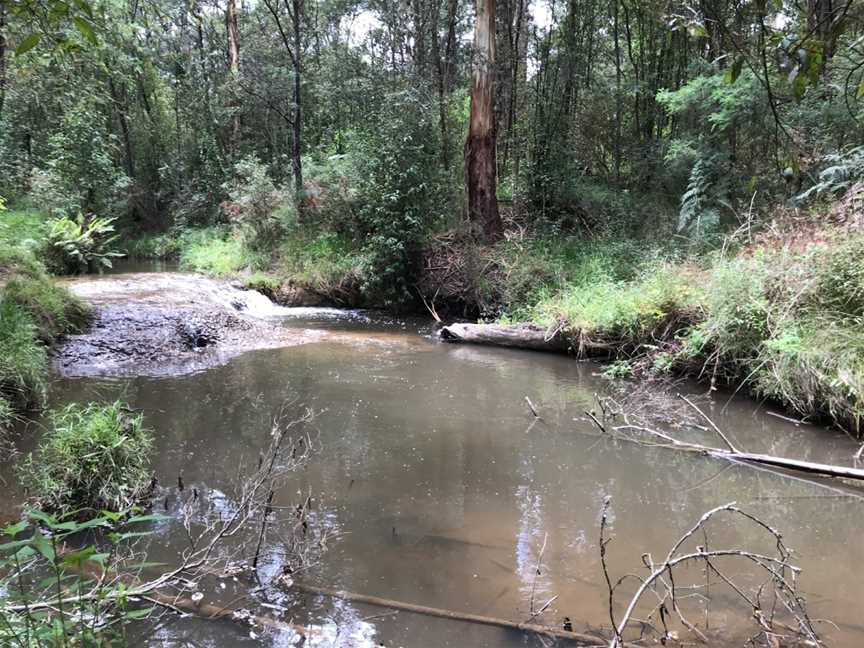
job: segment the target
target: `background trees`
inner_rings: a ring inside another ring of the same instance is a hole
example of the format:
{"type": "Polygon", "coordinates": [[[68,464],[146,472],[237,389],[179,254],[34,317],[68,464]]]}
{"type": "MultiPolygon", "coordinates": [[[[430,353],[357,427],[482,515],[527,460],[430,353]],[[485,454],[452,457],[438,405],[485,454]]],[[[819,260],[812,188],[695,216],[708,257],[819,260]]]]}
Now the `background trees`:
{"type": "Polygon", "coordinates": [[[132,229],[149,231],[230,221],[229,194],[238,161],[253,157],[276,186],[287,185],[307,226],[407,242],[387,230],[395,213],[412,215],[411,240],[474,218],[487,241],[499,238],[504,228],[498,215],[543,231],[585,234],[609,231],[666,231],[701,237],[735,218],[757,192],[756,208],[766,210],[813,185],[826,157],[861,142],[861,106],[864,84],[861,7],[851,0],[788,1],[528,0],[414,0],[406,5],[389,0],[197,0],[189,4],[169,0],[9,0],[0,15],[0,196],[68,213],[82,211],[120,217],[132,229]],[[404,146],[399,169],[412,180],[368,171],[392,166],[394,150],[404,146]],[[466,141],[464,165],[457,153],[466,141]]]}

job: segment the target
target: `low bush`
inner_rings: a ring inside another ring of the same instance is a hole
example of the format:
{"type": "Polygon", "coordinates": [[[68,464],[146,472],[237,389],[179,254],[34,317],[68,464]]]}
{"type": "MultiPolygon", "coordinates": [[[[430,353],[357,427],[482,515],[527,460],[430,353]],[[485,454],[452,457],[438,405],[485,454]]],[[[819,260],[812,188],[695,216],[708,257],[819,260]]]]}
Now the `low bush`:
{"type": "Polygon", "coordinates": [[[239,229],[245,244],[252,250],[259,252],[270,252],[294,220],[294,212],[288,191],[278,188],[271,179],[266,166],[253,156],[249,156],[235,163],[233,178],[221,187],[228,195],[230,199],[221,203],[221,210],[224,217],[239,229]]]}
{"type": "Polygon", "coordinates": [[[120,401],[108,404],[70,405],[49,415],[49,427],[36,451],[27,456],[19,468],[22,481],[27,487],[37,507],[45,511],[63,513],[86,510],[126,511],[146,497],[151,487],[150,458],[153,441],[150,432],[145,428],[142,415],[131,412],[120,401]]]}

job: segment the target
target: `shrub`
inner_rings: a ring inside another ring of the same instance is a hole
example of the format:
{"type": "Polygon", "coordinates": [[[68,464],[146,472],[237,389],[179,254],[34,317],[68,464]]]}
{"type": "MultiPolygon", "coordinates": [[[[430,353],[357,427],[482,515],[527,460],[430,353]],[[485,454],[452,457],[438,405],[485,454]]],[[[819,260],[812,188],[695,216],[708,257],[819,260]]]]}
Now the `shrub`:
{"type": "Polygon", "coordinates": [[[52,220],[48,226],[44,254],[49,269],[58,274],[75,274],[112,267],[112,259],[123,256],[120,252],[114,251],[112,247],[117,238],[113,224],[116,219],[95,217],[86,218],[80,214],[77,219],[62,217],[52,220]]]}
{"type": "Polygon", "coordinates": [[[38,507],[49,512],[64,512],[87,510],[127,511],[146,497],[150,489],[151,475],[148,466],[153,442],[151,434],[144,426],[142,415],[133,413],[118,401],[110,404],[70,405],[51,414],[49,418],[50,425],[35,453],[29,454],[20,467],[21,480],[26,484],[38,507]]]}
{"type": "Polygon", "coordinates": [[[222,187],[230,198],[221,205],[222,213],[228,221],[239,226],[247,245],[254,251],[268,251],[274,246],[294,219],[293,209],[288,199],[287,193],[277,188],[271,179],[265,166],[255,156],[248,156],[235,164],[233,179],[222,187]]]}

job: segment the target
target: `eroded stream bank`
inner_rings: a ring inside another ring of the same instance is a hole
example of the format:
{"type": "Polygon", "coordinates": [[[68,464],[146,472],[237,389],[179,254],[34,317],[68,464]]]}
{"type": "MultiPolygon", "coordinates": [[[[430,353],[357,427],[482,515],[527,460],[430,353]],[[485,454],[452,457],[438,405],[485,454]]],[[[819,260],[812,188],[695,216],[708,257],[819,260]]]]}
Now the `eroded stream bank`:
{"type": "MultiPolygon", "coordinates": [[[[59,376],[52,391],[52,404],[119,397],[144,411],[158,438],[154,469],[164,484],[172,484],[181,473],[186,483],[213,498],[227,491],[242,461],[253,461],[269,441],[271,415],[291,399],[320,411],[317,422],[322,450],[302,477],[320,497],[319,519],[341,535],[311,579],[316,584],[419,604],[517,620],[527,619],[531,591],[544,600],[559,595],[543,621],[558,624],[564,616],[598,627],[608,621],[597,547],[599,512],[604,496],[613,499],[611,564],[617,575],[638,570],[642,553],[664,554],[683,529],[712,507],[734,500],[782,530],[804,571],[803,584],[814,616],[833,619],[841,630],[825,630],[836,648],[856,648],[864,643],[858,601],[864,599],[862,501],[774,473],[595,438],[583,412],[604,385],[593,366],[560,356],[491,348],[449,346],[433,341],[416,322],[379,321],[355,314],[345,317],[326,311],[292,311],[255,318],[263,325],[298,343],[278,348],[241,349],[181,373],[137,372],[133,364],[117,376],[59,376]],[[544,422],[535,425],[524,396],[539,408],[544,422]],[[540,576],[534,572],[544,537],[548,540],[540,576]]],[[[403,614],[378,617],[382,610],[316,596],[297,596],[249,603],[285,606],[287,619],[339,628],[329,645],[346,646],[511,646],[540,645],[516,633],[403,614]]],[[[855,446],[843,437],[795,426],[767,415],[752,401],[716,401],[711,413],[748,450],[846,464],[855,446]]],[[[181,308],[207,291],[185,275],[147,275],[137,284],[136,303],[127,302],[130,276],[106,277],[94,300],[138,310],[177,298],[181,308]],[[180,299],[169,282],[191,282],[193,290],[180,299]]],[[[192,635],[197,644],[220,648],[239,645],[286,645],[287,637],[255,638],[234,626],[186,618],[160,628],[150,645],[164,645],[192,635]]],[[[711,623],[737,637],[748,621],[718,592],[711,604],[711,623]]],[[[181,525],[169,522],[159,526],[150,559],[167,559],[186,542],[181,525]]],[[[734,547],[757,542],[745,527],[717,528],[712,541],[734,547]]],[[[186,351],[194,360],[215,352],[215,347],[186,351]]],[[[266,569],[279,570],[281,557],[273,550],[266,569]]],[[[289,504],[294,493],[281,493],[278,499],[289,504]]]]}

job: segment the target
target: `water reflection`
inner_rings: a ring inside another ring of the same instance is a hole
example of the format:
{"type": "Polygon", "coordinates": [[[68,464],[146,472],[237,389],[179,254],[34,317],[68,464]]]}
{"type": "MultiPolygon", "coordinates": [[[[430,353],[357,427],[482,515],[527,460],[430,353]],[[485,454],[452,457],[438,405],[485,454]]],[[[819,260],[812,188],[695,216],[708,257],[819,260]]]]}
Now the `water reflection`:
{"type": "MultiPolygon", "coordinates": [[[[602,385],[594,366],[551,355],[438,344],[403,325],[382,328],[374,323],[330,322],[327,342],[248,353],[204,373],[174,378],[58,380],[52,394],[53,402],[122,396],[144,411],[158,438],[157,472],[165,484],[180,475],[204,489],[226,490],[241,461],[251,462],[268,443],[271,415],[290,399],[319,411],[316,422],[323,450],[298,480],[319,496],[320,510],[342,534],[313,577],[322,585],[414,603],[519,620],[528,618],[532,590],[536,605],[558,596],[542,620],[558,624],[564,616],[596,627],[607,622],[608,614],[597,549],[599,510],[605,496],[613,498],[611,563],[617,575],[639,570],[642,553],[664,554],[672,542],[707,509],[733,500],[784,530],[789,545],[796,549],[815,616],[829,616],[841,626],[833,645],[845,648],[862,645],[857,603],[864,595],[860,566],[864,558],[862,502],[807,483],[742,466],[597,438],[583,414],[602,385]],[[534,424],[523,397],[537,404],[544,421],[534,424]],[[544,537],[547,541],[540,575],[535,571],[544,537]]],[[[354,646],[380,641],[389,646],[535,646],[534,640],[516,633],[405,614],[378,616],[387,611],[306,594],[276,603],[289,605],[292,619],[327,629],[323,645],[354,646]]],[[[757,413],[752,402],[719,399],[711,413],[749,450],[774,452],[814,460],[847,460],[854,447],[841,437],[807,430],[757,413]]],[[[254,638],[233,626],[183,619],[161,630],[156,645],[190,634],[202,646],[289,645],[287,637],[254,638]]],[[[744,525],[717,525],[711,539],[718,545],[764,547],[765,538],[744,525]]],[[[737,620],[720,597],[712,606],[718,622],[737,620]]],[[[164,540],[167,549],[179,547],[181,535],[169,530],[164,540]]],[[[271,569],[278,569],[278,554],[269,555],[271,569]]]]}

